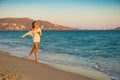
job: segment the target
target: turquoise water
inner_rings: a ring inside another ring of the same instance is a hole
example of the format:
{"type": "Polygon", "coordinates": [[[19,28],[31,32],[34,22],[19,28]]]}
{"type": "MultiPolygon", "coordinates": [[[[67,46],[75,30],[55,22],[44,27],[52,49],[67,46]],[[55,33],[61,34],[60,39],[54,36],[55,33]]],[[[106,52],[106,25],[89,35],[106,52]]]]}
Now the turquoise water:
{"type": "MultiPolygon", "coordinates": [[[[120,77],[120,31],[114,30],[91,30],[73,31],[56,31],[52,30],[54,31],[43,31],[43,36],[42,34],[41,41],[39,47],[39,58],[43,61],[49,62],[50,63],[54,63],[66,65],[71,66],[77,66],[77,67],[81,66],[85,68],[92,69],[94,69],[105,73],[110,76],[115,78],[115,80],[120,80],[119,75],[120,77]]],[[[25,56],[29,56],[28,55],[33,45],[31,37],[32,36],[28,36],[23,39],[19,39],[18,36],[23,34],[28,31],[0,31],[0,50],[6,51],[10,51],[13,54],[17,54],[25,56]]]]}

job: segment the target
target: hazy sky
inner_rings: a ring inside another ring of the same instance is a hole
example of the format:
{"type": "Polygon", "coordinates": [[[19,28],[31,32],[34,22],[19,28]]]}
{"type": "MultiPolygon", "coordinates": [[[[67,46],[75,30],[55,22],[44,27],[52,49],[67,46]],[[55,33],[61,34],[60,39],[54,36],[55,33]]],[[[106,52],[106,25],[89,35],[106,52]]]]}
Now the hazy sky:
{"type": "Polygon", "coordinates": [[[120,26],[120,0],[0,0],[0,18],[11,17],[17,17],[21,18],[22,17],[26,17],[34,19],[38,20],[37,19],[49,21],[53,23],[59,24],[67,26],[83,28],[93,29],[91,28],[97,29],[97,28],[101,29],[112,28],[118,26],[120,26]]]}

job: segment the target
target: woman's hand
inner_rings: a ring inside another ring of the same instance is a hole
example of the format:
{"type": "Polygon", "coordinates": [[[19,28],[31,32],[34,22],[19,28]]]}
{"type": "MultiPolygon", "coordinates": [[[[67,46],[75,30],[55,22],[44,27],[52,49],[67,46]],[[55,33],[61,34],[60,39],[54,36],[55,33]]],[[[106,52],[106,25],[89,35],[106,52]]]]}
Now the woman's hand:
{"type": "Polygon", "coordinates": [[[23,36],[19,36],[19,38],[23,38],[23,36]]]}

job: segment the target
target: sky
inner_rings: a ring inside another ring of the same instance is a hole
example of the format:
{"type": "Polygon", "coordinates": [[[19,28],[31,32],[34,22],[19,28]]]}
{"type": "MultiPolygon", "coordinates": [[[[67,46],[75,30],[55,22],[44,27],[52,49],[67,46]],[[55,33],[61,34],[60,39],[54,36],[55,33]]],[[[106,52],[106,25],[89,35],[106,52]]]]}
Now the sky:
{"type": "Polygon", "coordinates": [[[48,21],[56,24],[65,25],[63,26],[77,27],[81,29],[110,29],[115,27],[120,26],[120,0],[0,0],[0,18],[8,18],[6,17],[20,18],[27,17],[32,19],[39,20],[37,19],[48,21]]]}

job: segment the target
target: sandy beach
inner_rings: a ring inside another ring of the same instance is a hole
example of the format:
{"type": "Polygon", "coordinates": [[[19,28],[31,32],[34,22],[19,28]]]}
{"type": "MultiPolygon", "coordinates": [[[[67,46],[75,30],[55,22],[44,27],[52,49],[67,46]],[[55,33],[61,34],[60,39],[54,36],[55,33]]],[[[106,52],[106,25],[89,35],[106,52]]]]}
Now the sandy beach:
{"type": "MultiPolygon", "coordinates": [[[[5,67],[11,69],[13,69],[19,73],[25,76],[26,78],[27,76],[26,80],[94,80],[89,78],[88,78],[80,75],[64,71],[57,69],[45,64],[41,63],[37,63],[33,60],[31,60],[24,58],[17,57],[9,55],[9,53],[1,51],[0,52],[0,66],[4,66],[5,67]]],[[[26,79],[21,79],[24,80],[26,79]]],[[[0,73],[2,73],[1,71],[0,73]]],[[[19,80],[21,80],[20,78],[19,80]]],[[[3,67],[0,67],[1,68],[3,67]]]]}

